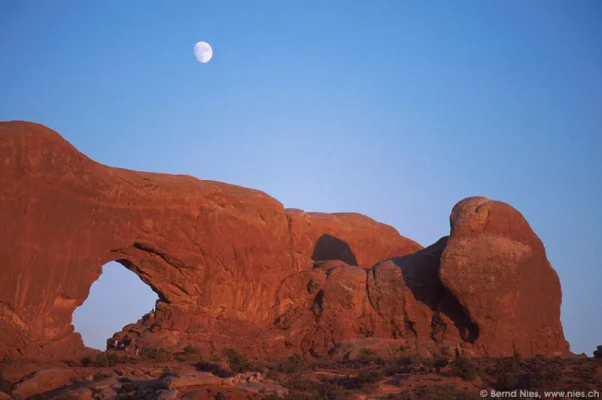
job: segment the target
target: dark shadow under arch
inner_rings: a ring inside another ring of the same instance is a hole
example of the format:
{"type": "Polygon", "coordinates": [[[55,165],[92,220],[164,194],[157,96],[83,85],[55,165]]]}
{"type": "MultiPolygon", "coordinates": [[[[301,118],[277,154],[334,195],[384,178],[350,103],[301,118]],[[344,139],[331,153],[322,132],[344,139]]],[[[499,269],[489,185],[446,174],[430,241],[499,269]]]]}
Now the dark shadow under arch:
{"type": "Polygon", "coordinates": [[[314,247],[312,258],[315,262],[321,261],[336,260],[342,261],[348,264],[348,265],[357,266],[358,264],[357,260],[350,246],[344,241],[338,238],[328,234],[322,234],[317,241],[314,247]]]}

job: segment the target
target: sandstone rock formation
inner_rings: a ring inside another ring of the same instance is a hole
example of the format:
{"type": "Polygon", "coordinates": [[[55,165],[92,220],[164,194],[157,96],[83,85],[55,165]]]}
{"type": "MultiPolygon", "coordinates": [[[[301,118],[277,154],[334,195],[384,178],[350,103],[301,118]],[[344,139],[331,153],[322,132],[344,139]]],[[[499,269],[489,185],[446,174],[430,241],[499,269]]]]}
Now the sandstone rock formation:
{"type": "Polygon", "coordinates": [[[184,176],[137,172],[104,166],[85,157],[55,132],[40,125],[24,122],[0,122],[0,360],[70,358],[83,349],[83,343],[71,324],[72,312],[86,299],[91,285],[100,276],[102,264],[116,260],[144,280],[160,296],[155,310],[110,339],[129,342],[133,348],[183,349],[189,342],[209,353],[228,346],[262,357],[299,353],[318,356],[328,355],[349,341],[379,338],[425,349],[443,343],[480,354],[509,354],[515,347],[526,354],[568,352],[559,318],[561,295],[558,277],[546,259],[543,245],[521,215],[509,205],[474,197],[459,203],[451,212],[452,234],[425,249],[388,226],[358,214],[325,214],[286,209],[278,201],[257,190],[184,176]]]}

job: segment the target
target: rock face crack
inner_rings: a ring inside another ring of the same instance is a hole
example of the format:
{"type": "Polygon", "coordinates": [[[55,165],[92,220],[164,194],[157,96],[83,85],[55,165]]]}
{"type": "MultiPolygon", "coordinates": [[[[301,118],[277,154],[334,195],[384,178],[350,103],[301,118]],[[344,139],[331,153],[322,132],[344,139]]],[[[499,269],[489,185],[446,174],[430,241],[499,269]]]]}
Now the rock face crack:
{"type": "Polygon", "coordinates": [[[174,257],[162,252],[155,249],[149,245],[144,244],[136,242],[132,245],[136,248],[158,256],[162,259],[167,263],[177,268],[186,268],[186,265],[181,261],[174,257]]]}

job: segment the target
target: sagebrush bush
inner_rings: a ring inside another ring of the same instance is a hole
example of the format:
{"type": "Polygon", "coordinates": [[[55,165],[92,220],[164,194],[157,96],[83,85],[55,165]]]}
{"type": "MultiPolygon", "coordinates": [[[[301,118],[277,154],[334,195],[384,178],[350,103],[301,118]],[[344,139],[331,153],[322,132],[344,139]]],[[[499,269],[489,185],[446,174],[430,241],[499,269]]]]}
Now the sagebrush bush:
{"type": "Polygon", "coordinates": [[[281,362],[278,369],[281,372],[288,374],[298,373],[307,369],[307,366],[303,358],[299,354],[295,354],[291,356],[285,361],[281,362]]]}
{"type": "Polygon", "coordinates": [[[531,360],[529,367],[529,370],[525,376],[525,387],[530,388],[547,388],[554,384],[562,375],[560,368],[554,363],[544,357],[538,356],[531,360]]]}
{"type": "Polygon", "coordinates": [[[201,352],[198,349],[190,344],[187,344],[183,351],[184,351],[185,354],[193,355],[197,355],[201,352]]]}
{"type": "Polygon", "coordinates": [[[384,371],[387,376],[396,375],[394,374],[410,373],[420,368],[424,360],[416,356],[411,357],[409,356],[403,356],[395,359],[390,360],[386,363],[384,371]]]}
{"type": "Polygon", "coordinates": [[[381,364],[383,361],[380,355],[375,351],[371,349],[367,348],[364,348],[360,350],[360,351],[357,358],[358,363],[362,365],[366,365],[374,363],[381,364]]]}
{"type": "Polygon", "coordinates": [[[520,366],[520,362],[521,358],[517,357],[516,354],[511,358],[502,358],[497,360],[494,372],[495,385],[496,389],[504,391],[515,389],[519,382],[521,369],[520,366]]]}
{"type": "Polygon", "coordinates": [[[371,386],[375,384],[382,378],[382,374],[377,371],[361,371],[355,376],[347,376],[347,377],[334,380],[333,383],[346,389],[351,390],[356,390],[371,386]]]}
{"type": "Polygon", "coordinates": [[[448,400],[471,400],[482,399],[479,395],[475,394],[464,389],[461,389],[451,385],[434,385],[417,389],[414,393],[416,400],[439,400],[443,399],[448,400]]]}
{"type": "Polygon", "coordinates": [[[196,371],[210,372],[219,377],[226,378],[232,376],[229,372],[223,369],[220,365],[213,363],[208,362],[201,360],[195,364],[196,371]]]}
{"type": "Polygon", "coordinates": [[[452,367],[452,374],[464,380],[471,380],[477,375],[478,371],[473,361],[468,358],[464,356],[459,356],[451,363],[452,367]]]}
{"type": "Polygon", "coordinates": [[[165,349],[161,348],[158,349],[153,347],[144,347],[146,348],[142,348],[139,352],[139,355],[144,358],[151,359],[162,360],[166,360],[170,358],[170,355],[165,349]]]}
{"type": "Polygon", "coordinates": [[[244,355],[231,348],[224,349],[224,355],[226,358],[232,372],[237,373],[242,373],[250,371],[255,367],[251,361],[244,355]]]}

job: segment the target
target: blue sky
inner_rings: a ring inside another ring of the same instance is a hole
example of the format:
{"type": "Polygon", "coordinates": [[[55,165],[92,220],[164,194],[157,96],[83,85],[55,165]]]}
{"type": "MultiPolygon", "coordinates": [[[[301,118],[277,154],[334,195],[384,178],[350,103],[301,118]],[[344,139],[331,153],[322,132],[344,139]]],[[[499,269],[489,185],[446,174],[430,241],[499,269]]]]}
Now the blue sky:
{"type": "MultiPolygon", "coordinates": [[[[261,189],[288,206],[314,211],[358,211],[390,225],[426,246],[449,232],[448,215],[455,202],[476,194],[508,202],[523,213],[546,245],[549,257],[560,276],[563,289],[562,321],[573,351],[590,353],[602,340],[602,305],[599,294],[602,271],[596,249],[602,238],[602,45],[602,3],[596,0],[564,1],[243,1],[43,1],[0,2],[0,120],[29,120],[45,124],[59,132],[89,157],[105,164],[139,170],[186,174],[261,189]],[[214,59],[202,65],[193,58],[193,44],[204,39],[214,47],[214,59]]],[[[112,264],[94,285],[88,302],[75,313],[75,324],[89,345],[102,346],[109,335],[153,307],[154,295],[127,269],[112,264]],[[104,315],[103,307],[119,312],[104,315]]]]}

